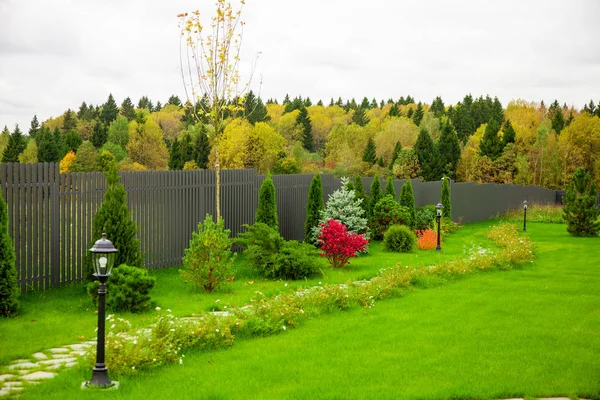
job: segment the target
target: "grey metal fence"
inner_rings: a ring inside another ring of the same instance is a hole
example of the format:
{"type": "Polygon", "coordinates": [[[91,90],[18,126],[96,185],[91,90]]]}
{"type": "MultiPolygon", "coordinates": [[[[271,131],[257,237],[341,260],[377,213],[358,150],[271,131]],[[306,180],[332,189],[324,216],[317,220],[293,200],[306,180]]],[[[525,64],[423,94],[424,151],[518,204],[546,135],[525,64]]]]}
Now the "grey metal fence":
{"type": "MultiPolygon", "coordinates": [[[[18,274],[22,292],[44,289],[83,280],[83,259],[92,241],[99,238],[91,238],[93,217],[101,204],[106,188],[105,176],[100,172],[59,174],[59,164],[0,164],[0,184],[8,209],[8,228],[14,244],[18,274]]],[[[154,171],[121,173],[121,180],[128,192],[127,203],[136,223],[146,268],[157,268],[179,265],[193,233],[206,214],[215,215],[215,171],[154,171]]],[[[556,191],[531,186],[460,183],[452,183],[451,188],[454,220],[461,218],[463,222],[480,221],[521,205],[525,198],[531,203],[555,203],[556,191]]],[[[222,170],[221,211],[227,227],[234,236],[243,231],[243,224],[253,224],[258,201],[258,191],[265,176],[259,175],[253,170],[222,170]]],[[[313,175],[274,175],[273,179],[276,189],[277,207],[280,233],[287,239],[303,240],[305,215],[308,192],[313,175]]],[[[425,182],[412,180],[416,205],[437,204],[442,182],[425,182]]],[[[340,185],[340,179],[325,173],[322,177],[325,201],[340,185]]],[[[373,178],[362,178],[363,184],[368,193],[373,178]]],[[[396,180],[394,184],[398,198],[404,181],[396,180]]]]}

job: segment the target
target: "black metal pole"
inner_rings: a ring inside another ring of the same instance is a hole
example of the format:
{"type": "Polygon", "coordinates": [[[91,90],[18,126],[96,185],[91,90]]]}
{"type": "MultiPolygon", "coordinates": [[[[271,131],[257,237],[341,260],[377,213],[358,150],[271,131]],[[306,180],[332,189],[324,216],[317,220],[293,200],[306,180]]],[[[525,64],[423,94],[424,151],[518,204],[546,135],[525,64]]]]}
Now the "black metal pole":
{"type": "Polygon", "coordinates": [[[440,231],[440,222],[441,218],[440,215],[438,215],[436,216],[437,220],[437,244],[436,251],[441,251],[441,243],[440,238],[441,240],[440,231]]]}
{"type": "Polygon", "coordinates": [[[89,386],[108,387],[113,385],[108,376],[108,370],[105,364],[105,307],[106,287],[105,283],[109,275],[97,275],[100,281],[100,285],[98,291],[99,298],[98,313],[98,326],[97,353],[96,362],[91,380],[86,384],[89,386]]]}
{"type": "Polygon", "coordinates": [[[524,224],[523,231],[526,232],[526,220],[527,208],[524,208],[524,224]]]}

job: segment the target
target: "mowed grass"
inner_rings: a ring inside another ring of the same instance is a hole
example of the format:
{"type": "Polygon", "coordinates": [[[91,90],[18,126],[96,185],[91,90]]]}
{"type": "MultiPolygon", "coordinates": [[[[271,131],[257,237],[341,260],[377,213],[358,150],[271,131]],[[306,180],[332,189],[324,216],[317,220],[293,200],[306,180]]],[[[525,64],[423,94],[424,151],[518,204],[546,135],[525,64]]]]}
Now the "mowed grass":
{"type": "MultiPolygon", "coordinates": [[[[91,371],[74,368],[64,372],[54,379],[23,392],[22,399],[82,398],[211,399],[474,399],[521,397],[572,396],[600,399],[600,258],[600,238],[569,238],[564,225],[530,224],[527,229],[537,248],[537,261],[518,270],[476,274],[451,284],[426,290],[417,290],[402,298],[379,302],[371,309],[354,308],[303,323],[298,329],[286,331],[279,335],[238,341],[232,348],[223,351],[186,354],[183,365],[173,365],[131,377],[119,377],[122,386],[115,392],[81,392],[78,388],[81,381],[89,379],[91,371]]],[[[488,223],[471,225],[455,235],[468,234],[469,229],[481,231],[488,223]]]]}

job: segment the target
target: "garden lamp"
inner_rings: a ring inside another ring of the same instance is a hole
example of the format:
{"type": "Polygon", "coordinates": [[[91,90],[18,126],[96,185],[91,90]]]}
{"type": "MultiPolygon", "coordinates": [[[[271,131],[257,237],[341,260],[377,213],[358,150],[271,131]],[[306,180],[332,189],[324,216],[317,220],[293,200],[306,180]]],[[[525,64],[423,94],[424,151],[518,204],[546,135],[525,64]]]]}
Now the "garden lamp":
{"type": "Polygon", "coordinates": [[[436,210],[437,228],[437,244],[436,251],[441,251],[441,244],[440,237],[441,239],[440,230],[441,232],[440,226],[442,214],[443,205],[439,202],[436,206],[436,210]]]}
{"type": "Polygon", "coordinates": [[[105,284],[111,274],[112,268],[115,260],[115,256],[118,251],[106,237],[106,233],[102,233],[102,238],[95,242],[95,243],[89,251],[93,260],[95,273],[93,275],[97,277],[100,283],[98,291],[98,327],[97,350],[96,362],[90,382],[85,382],[85,386],[92,387],[106,388],[115,386],[117,382],[111,382],[108,375],[108,370],[105,364],[105,298],[107,293],[105,284]]]}
{"type": "Polygon", "coordinates": [[[523,203],[524,215],[524,226],[523,231],[526,232],[526,218],[528,206],[527,201],[526,199],[523,203]]]}

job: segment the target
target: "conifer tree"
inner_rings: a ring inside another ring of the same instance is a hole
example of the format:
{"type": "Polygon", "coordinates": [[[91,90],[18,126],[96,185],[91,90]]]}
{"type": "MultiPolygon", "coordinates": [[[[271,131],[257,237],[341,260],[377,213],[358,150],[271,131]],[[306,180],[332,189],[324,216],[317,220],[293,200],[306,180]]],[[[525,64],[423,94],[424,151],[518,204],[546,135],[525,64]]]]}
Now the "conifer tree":
{"type": "Polygon", "coordinates": [[[402,116],[398,107],[394,102],[388,112],[388,116],[391,117],[397,117],[402,116]]]}
{"type": "Polygon", "coordinates": [[[362,160],[371,164],[375,164],[377,161],[375,144],[372,138],[369,138],[365,149],[363,155],[362,160]]]}
{"type": "Polygon", "coordinates": [[[424,114],[424,110],[421,102],[418,102],[416,110],[412,118],[415,125],[419,126],[423,118],[424,114]]]}
{"type": "Polygon", "coordinates": [[[376,174],[370,186],[370,192],[369,197],[370,199],[369,204],[368,215],[369,220],[373,214],[373,210],[375,206],[383,196],[382,192],[381,183],[380,179],[378,174],[376,174]]]}
{"type": "Polygon", "coordinates": [[[511,143],[515,143],[516,133],[510,121],[510,120],[507,119],[504,124],[502,131],[503,131],[502,142],[502,147],[504,148],[507,144],[511,143]]]}
{"type": "Polygon", "coordinates": [[[566,193],[564,199],[563,217],[567,224],[567,230],[570,235],[575,236],[597,236],[600,231],[600,223],[599,219],[600,213],[600,209],[596,207],[596,201],[597,195],[595,182],[591,178],[590,174],[580,167],[575,173],[566,188],[566,193]]]}
{"type": "Polygon", "coordinates": [[[268,175],[261,185],[259,192],[258,206],[255,217],[255,223],[263,223],[277,230],[278,230],[278,221],[276,203],[276,195],[274,183],[270,175],[268,175]]]}
{"type": "Polygon", "coordinates": [[[390,195],[395,199],[396,199],[396,195],[395,188],[393,181],[393,177],[390,176],[387,181],[385,189],[384,195],[390,195]]]}
{"type": "Polygon", "coordinates": [[[169,157],[168,166],[169,170],[182,170],[185,162],[182,157],[181,151],[180,150],[179,141],[177,137],[175,137],[171,145],[171,148],[169,153],[169,157]]]}
{"type": "Polygon", "coordinates": [[[2,190],[0,190],[0,316],[11,316],[17,311],[19,304],[18,298],[19,292],[16,267],[15,266],[15,254],[12,240],[8,232],[8,222],[7,205],[3,197],[2,190]]]}
{"type": "Polygon", "coordinates": [[[76,152],[79,147],[82,143],[83,141],[81,137],[77,132],[73,131],[68,131],[64,136],[64,144],[66,151],[67,152],[72,151],[76,152]]]}
{"type": "Polygon", "coordinates": [[[21,152],[25,149],[26,145],[25,140],[17,124],[12,134],[10,135],[7,147],[4,150],[2,159],[2,163],[8,163],[10,162],[15,163],[19,163],[18,157],[21,152]]]}
{"type": "Polygon", "coordinates": [[[66,154],[66,150],[64,142],[64,138],[58,127],[55,127],[55,128],[52,134],[54,138],[54,142],[56,143],[56,147],[58,152],[58,158],[59,160],[63,158],[66,154]]]}
{"type": "Polygon", "coordinates": [[[38,147],[38,162],[42,163],[46,162],[51,163],[59,162],[59,149],[54,136],[46,126],[42,126],[39,131],[37,135],[36,140],[38,147]]]}
{"type": "Polygon", "coordinates": [[[450,188],[450,179],[446,176],[442,178],[442,184],[440,196],[442,207],[443,205],[443,216],[452,219],[452,208],[450,188]]]}
{"type": "Polygon", "coordinates": [[[561,109],[557,107],[557,110],[555,111],[551,121],[553,130],[557,133],[555,134],[560,134],[562,130],[563,130],[565,126],[565,122],[563,114],[561,109]]]}
{"type": "Polygon", "coordinates": [[[416,209],[415,202],[414,193],[412,185],[411,180],[407,180],[402,187],[401,190],[399,202],[401,206],[403,206],[407,208],[411,217],[410,226],[412,229],[416,221],[416,209]]]}
{"type": "Polygon", "coordinates": [[[347,191],[355,191],[354,182],[352,180],[348,180],[345,187],[347,191]]]}
{"type": "Polygon", "coordinates": [[[32,118],[31,125],[29,131],[29,137],[35,139],[37,134],[38,134],[40,127],[40,125],[36,115],[34,115],[33,120],[32,118]]]}
{"type": "MultiPolygon", "coordinates": [[[[138,228],[132,219],[127,204],[127,193],[124,186],[120,181],[116,166],[114,162],[109,165],[105,173],[107,187],[102,204],[96,213],[93,220],[92,237],[92,242],[88,248],[91,248],[96,241],[102,237],[102,233],[106,233],[107,237],[118,251],[115,257],[115,266],[119,266],[125,264],[131,267],[142,267],[143,259],[143,255],[140,248],[140,243],[136,236],[138,228]]],[[[93,280],[93,262],[88,252],[86,260],[87,281],[93,280]]]]}
{"type": "Polygon", "coordinates": [[[394,148],[391,159],[389,165],[389,169],[392,170],[395,162],[399,155],[402,150],[402,146],[400,142],[398,141],[397,141],[394,148]]]}
{"type": "Polygon", "coordinates": [[[167,103],[167,105],[174,105],[180,107],[182,107],[182,105],[181,101],[178,96],[174,95],[171,95],[168,100],[167,103]]]}
{"type": "Polygon", "coordinates": [[[307,151],[312,152],[314,148],[314,142],[312,132],[312,127],[310,118],[309,118],[307,109],[303,106],[300,111],[296,119],[296,123],[300,125],[302,129],[302,140],[303,146],[307,151]]]}
{"type": "Polygon", "coordinates": [[[316,174],[313,178],[309,189],[306,213],[305,228],[305,242],[316,244],[314,241],[313,228],[317,227],[319,223],[321,211],[325,209],[323,194],[322,180],[320,174],[316,174]]]}
{"type": "Polygon", "coordinates": [[[480,143],[480,155],[489,157],[493,161],[497,159],[501,155],[502,151],[502,143],[498,133],[500,129],[499,123],[495,119],[491,119],[488,123],[480,143]]]}
{"type": "Polygon", "coordinates": [[[356,176],[354,182],[355,182],[354,189],[355,193],[355,197],[356,199],[360,199],[362,200],[360,204],[361,207],[364,211],[364,216],[370,215],[368,214],[369,206],[369,197],[364,189],[364,188],[361,177],[356,176]]]}
{"type": "Polygon", "coordinates": [[[454,179],[456,175],[456,167],[461,155],[461,150],[457,134],[452,124],[448,118],[443,118],[441,128],[440,137],[437,148],[438,164],[441,168],[441,172],[454,179]]]}
{"type": "Polygon", "coordinates": [[[383,155],[382,155],[378,158],[377,162],[378,166],[383,168],[385,167],[385,163],[383,157],[383,155]]]}
{"type": "Polygon", "coordinates": [[[74,112],[69,109],[65,112],[64,116],[62,128],[63,132],[67,132],[76,130],[77,122],[76,117],[74,112]]]}
{"type": "Polygon", "coordinates": [[[369,120],[369,119],[366,115],[365,109],[361,107],[358,107],[354,113],[353,113],[351,122],[363,127],[368,124],[369,120]]]}
{"type": "Polygon", "coordinates": [[[122,102],[119,114],[127,118],[128,121],[131,121],[135,119],[135,108],[129,96],[122,102]]]}
{"type": "Polygon", "coordinates": [[[493,103],[490,111],[490,115],[488,120],[489,122],[489,119],[495,119],[501,126],[504,121],[504,111],[501,103],[497,97],[494,97],[493,103]]]}
{"type": "Polygon", "coordinates": [[[211,149],[207,136],[204,132],[200,132],[197,136],[195,142],[195,161],[199,168],[204,169],[208,167],[209,156],[211,149]]]}
{"type": "Polygon", "coordinates": [[[414,111],[412,107],[408,109],[407,114],[407,118],[412,119],[414,114],[414,111]]]}
{"type": "Polygon", "coordinates": [[[433,101],[429,110],[429,111],[433,113],[435,117],[439,119],[444,115],[445,115],[445,107],[443,102],[440,96],[437,96],[433,101]]]}
{"type": "Polygon", "coordinates": [[[425,181],[433,181],[439,179],[439,171],[437,150],[431,137],[427,131],[422,128],[413,148],[414,152],[418,159],[421,170],[422,176],[425,181]]]}
{"type": "Polygon", "coordinates": [[[93,129],[92,134],[90,138],[91,143],[98,149],[101,148],[108,139],[108,131],[107,127],[103,122],[97,121],[93,129]]]}
{"type": "MultiPolygon", "coordinates": [[[[106,103],[102,104],[102,111],[100,116],[100,120],[108,127],[112,121],[117,117],[119,110],[117,105],[111,93],[108,98],[106,103]]],[[[98,148],[102,146],[97,146],[98,148]]]]}

